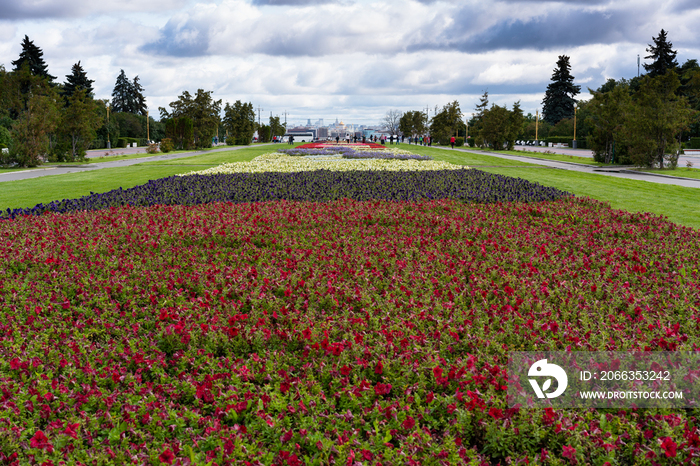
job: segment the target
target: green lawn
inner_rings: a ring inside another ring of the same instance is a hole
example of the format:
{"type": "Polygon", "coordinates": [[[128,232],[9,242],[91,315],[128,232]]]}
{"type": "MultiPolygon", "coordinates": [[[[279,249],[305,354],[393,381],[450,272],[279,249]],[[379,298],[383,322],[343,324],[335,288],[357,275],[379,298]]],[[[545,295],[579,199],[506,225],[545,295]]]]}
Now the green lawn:
{"type": "Polygon", "coordinates": [[[261,154],[275,151],[279,146],[249,146],[236,150],[209,153],[205,152],[186,158],[160,162],[147,162],[127,167],[111,168],[79,173],[52,176],[16,181],[0,182],[0,209],[32,207],[40,203],[48,203],[55,200],[70,199],[88,195],[92,192],[105,192],[113,189],[128,188],[145,183],[151,180],[211,167],[226,162],[248,161],[261,154]]]}
{"type": "MultiPolygon", "coordinates": [[[[641,211],[664,215],[674,222],[700,229],[700,193],[695,189],[617,178],[601,175],[551,169],[533,164],[513,161],[491,156],[486,153],[471,153],[403,144],[400,147],[424,155],[431,155],[434,159],[472,167],[493,173],[522,178],[568,191],[578,196],[585,196],[608,202],[614,208],[635,212],[641,211]]],[[[248,161],[261,154],[290,146],[284,145],[253,146],[231,151],[203,153],[181,159],[162,162],[148,162],[126,167],[0,183],[0,209],[26,207],[67,198],[75,198],[95,192],[104,192],[121,187],[128,188],[151,180],[218,165],[225,162],[248,161]]],[[[677,172],[681,176],[688,171],[680,168],[677,172]]]]}
{"type": "Polygon", "coordinates": [[[507,168],[483,168],[487,172],[521,178],[565,190],[579,196],[584,196],[607,202],[614,208],[634,212],[650,212],[668,217],[672,222],[700,229],[700,193],[699,189],[619,178],[602,175],[543,168],[526,170],[507,168]]]}
{"type": "Polygon", "coordinates": [[[696,179],[700,179],[700,169],[689,168],[680,168],[680,167],[673,170],[669,169],[647,169],[639,170],[644,172],[660,174],[679,177],[696,179]]]}

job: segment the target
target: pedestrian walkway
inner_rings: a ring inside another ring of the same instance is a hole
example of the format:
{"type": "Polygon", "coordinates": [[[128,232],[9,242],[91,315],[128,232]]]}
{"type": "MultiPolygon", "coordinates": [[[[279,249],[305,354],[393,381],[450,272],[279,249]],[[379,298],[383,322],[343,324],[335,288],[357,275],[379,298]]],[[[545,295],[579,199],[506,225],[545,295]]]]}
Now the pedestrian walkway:
{"type": "Polygon", "coordinates": [[[228,146],[220,148],[203,151],[194,151],[185,153],[171,154],[164,154],[147,157],[120,160],[116,161],[88,163],[79,165],[68,165],[43,168],[3,173],[0,174],[0,182],[23,180],[47,176],[60,175],[71,173],[77,173],[102,169],[107,168],[113,168],[130,166],[146,162],[165,161],[205,154],[217,152],[237,150],[250,147],[251,146],[228,146]]]}
{"type": "MultiPolygon", "coordinates": [[[[658,174],[640,172],[631,170],[630,167],[599,167],[571,162],[555,161],[526,156],[517,156],[495,152],[470,150],[468,149],[433,146],[435,148],[443,149],[447,151],[457,151],[482,155],[487,155],[515,161],[524,162],[558,169],[588,173],[655,183],[673,185],[696,188],[700,188],[700,179],[694,179],[658,174]]],[[[480,168],[476,166],[472,168],[480,168]]]]}

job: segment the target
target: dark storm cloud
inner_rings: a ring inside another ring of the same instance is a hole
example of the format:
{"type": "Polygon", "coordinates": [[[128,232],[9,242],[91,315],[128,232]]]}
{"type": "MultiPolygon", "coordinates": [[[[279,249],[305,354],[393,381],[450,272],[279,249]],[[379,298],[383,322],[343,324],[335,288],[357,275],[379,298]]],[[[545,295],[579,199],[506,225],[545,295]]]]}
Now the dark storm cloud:
{"type": "Polygon", "coordinates": [[[58,2],[48,5],[37,2],[23,2],[15,0],[0,0],[0,19],[5,20],[37,19],[52,18],[62,18],[76,16],[79,12],[78,5],[70,2],[58,2]]]}
{"type": "Polygon", "coordinates": [[[180,22],[176,18],[172,18],[160,31],[160,36],[158,40],[146,44],[141,47],[141,51],[158,55],[163,55],[179,57],[196,57],[206,55],[209,44],[209,32],[208,27],[193,21],[180,22]]]}
{"type": "Polygon", "coordinates": [[[267,6],[302,6],[322,4],[329,4],[340,3],[336,0],[252,0],[252,5],[267,6]]]}
{"type": "MultiPolygon", "coordinates": [[[[484,52],[503,49],[512,50],[534,49],[539,50],[595,44],[605,44],[631,40],[630,31],[624,29],[629,22],[622,21],[615,14],[600,12],[573,12],[549,15],[527,20],[504,21],[474,36],[463,39],[456,39],[454,30],[448,33],[454,37],[444,37],[444,44],[437,44],[440,48],[455,49],[467,52],[484,52]]],[[[411,48],[420,48],[422,44],[414,44],[411,48]]]]}

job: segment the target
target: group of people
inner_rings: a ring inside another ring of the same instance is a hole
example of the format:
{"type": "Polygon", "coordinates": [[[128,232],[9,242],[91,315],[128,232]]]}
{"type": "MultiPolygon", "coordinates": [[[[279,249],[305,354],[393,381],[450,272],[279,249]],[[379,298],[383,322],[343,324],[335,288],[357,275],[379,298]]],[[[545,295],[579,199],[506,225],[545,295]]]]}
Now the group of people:
{"type": "Polygon", "coordinates": [[[412,143],[417,145],[430,146],[432,145],[432,140],[431,136],[427,135],[423,136],[424,135],[418,135],[420,136],[409,137],[408,139],[408,143],[410,144],[412,143]]]}

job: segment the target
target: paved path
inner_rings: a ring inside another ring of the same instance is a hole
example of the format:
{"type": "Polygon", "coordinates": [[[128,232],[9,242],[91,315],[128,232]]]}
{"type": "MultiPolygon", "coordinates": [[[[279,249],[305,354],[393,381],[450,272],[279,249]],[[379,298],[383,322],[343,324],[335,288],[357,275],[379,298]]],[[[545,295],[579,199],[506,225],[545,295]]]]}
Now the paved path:
{"type": "MultiPolygon", "coordinates": [[[[593,158],[593,151],[586,149],[560,148],[515,145],[515,149],[519,150],[535,152],[553,152],[557,154],[569,155],[581,157],[593,158]]],[[[687,162],[691,162],[693,166],[700,167],[700,155],[687,155],[683,154],[679,156],[678,165],[679,168],[683,168],[687,166],[687,162]]]]}
{"type": "MultiPolygon", "coordinates": [[[[172,160],[217,152],[229,151],[243,149],[251,146],[224,146],[224,147],[203,151],[196,151],[184,153],[172,154],[164,154],[146,157],[114,161],[89,163],[78,165],[70,165],[33,169],[29,170],[4,173],[0,174],[0,182],[22,180],[52,175],[58,175],[96,170],[106,168],[124,167],[145,162],[172,160]]],[[[120,153],[125,149],[119,149],[114,152],[120,153]]],[[[104,154],[105,150],[97,152],[104,154]]]]}
{"type": "MultiPolygon", "coordinates": [[[[441,149],[469,153],[490,155],[496,157],[555,168],[622,178],[689,187],[700,188],[700,180],[690,179],[667,175],[642,173],[629,170],[628,167],[600,168],[571,162],[563,162],[540,159],[534,157],[510,155],[484,151],[476,151],[460,148],[452,149],[448,147],[432,146],[441,149]]],[[[145,162],[170,160],[215,152],[228,151],[242,149],[251,146],[226,146],[216,149],[176,154],[165,154],[147,157],[108,162],[100,162],[71,166],[62,166],[0,174],[0,182],[35,178],[44,176],[65,174],[109,168],[129,166],[145,162]]],[[[578,153],[581,149],[569,149],[578,153]]]]}
{"type": "MultiPolygon", "coordinates": [[[[518,156],[485,151],[476,151],[460,148],[452,149],[448,147],[443,147],[435,146],[433,147],[451,151],[458,151],[462,152],[486,155],[517,161],[546,166],[552,168],[582,172],[601,175],[651,182],[655,183],[675,185],[687,187],[700,188],[700,179],[691,179],[668,175],[644,173],[631,170],[630,167],[618,167],[602,168],[571,162],[564,162],[548,160],[525,156],[518,156]]],[[[479,166],[472,167],[478,169],[479,166]]]]}

